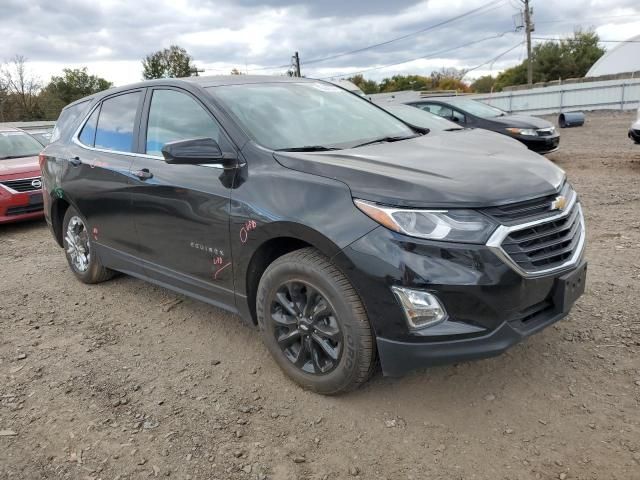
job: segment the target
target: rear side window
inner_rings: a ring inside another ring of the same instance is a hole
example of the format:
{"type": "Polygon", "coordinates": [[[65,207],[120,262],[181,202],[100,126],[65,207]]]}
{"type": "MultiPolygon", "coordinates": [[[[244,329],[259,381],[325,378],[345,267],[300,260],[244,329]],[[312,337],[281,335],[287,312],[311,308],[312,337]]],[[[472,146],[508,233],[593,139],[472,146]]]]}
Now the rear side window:
{"type": "Polygon", "coordinates": [[[81,116],[84,116],[90,105],[90,100],[87,100],[63,109],[55,125],[50,141],[52,143],[63,137],[68,137],[72,132],[73,128],[81,116]]]}
{"type": "Polygon", "coordinates": [[[154,90],[150,107],[146,141],[146,154],[162,157],[161,150],[167,142],[197,138],[211,138],[219,143],[220,130],[218,125],[202,106],[188,95],[174,90],[154,90]]]}
{"type": "Polygon", "coordinates": [[[95,136],[95,147],[110,150],[121,152],[133,152],[133,134],[136,115],[141,96],[141,92],[132,92],[103,100],[98,119],[95,136]]]}
{"type": "Polygon", "coordinates": [[[95,140],[96,128],[98,117],[100,111],[100,107],[98,106],[91,115],[85,124],[78,138],[80,142],[87,146],[93,147],[95,140]]]}

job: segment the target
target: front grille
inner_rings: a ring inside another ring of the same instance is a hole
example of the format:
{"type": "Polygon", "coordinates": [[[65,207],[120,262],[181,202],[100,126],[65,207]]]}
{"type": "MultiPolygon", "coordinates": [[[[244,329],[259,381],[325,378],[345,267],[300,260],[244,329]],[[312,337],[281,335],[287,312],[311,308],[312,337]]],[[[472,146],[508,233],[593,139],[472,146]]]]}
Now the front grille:
{"type": "Polygon", "coordinates": [[[26,192],[33,191],[41,189],[41,178],[39,177],[35,177],[31,178],[13,180],[9,180],[0,182],[1,184],[18,192],[26,192]],[[36,180],[40,185],[40,186],[34,186],[33,184],[36,180]]]}
{"type": "Polygon", "coordinates": [[[517,230],[511,230],[502,242],[501,248],[512,261],[521,269],[531,274],[560,267],[573,258],[576,251],[583,243],[583,218],[580,204],[576,201],[566,215],[517,230]]]}
{"type": "Polygon", "coordinates": [[[552,215],[557,214],[557,211],[551,210],[551,205],[558,195],[562,195],[569,199],[571,192],[571,188],[569,184],[565,183],[560,192],[526,201],[501,206],[486,208],[484,212],[495,219],[500,223],[506,225],[510,225],[532,221],[552,215]]]}
{"type": "Polygon", "coordinates": [[[6,216],[14,216],[38,212],[43,210],[43,203],[29,205],[28,206],[12,207],[8,208],[6,212],[6,216]]]}
{"type": "Polygon", "coordinates": [[[539,129],[537,130],[538,136],[551,136],[555,134],[555,128],[547,128],[545,129],[539,129]]]}

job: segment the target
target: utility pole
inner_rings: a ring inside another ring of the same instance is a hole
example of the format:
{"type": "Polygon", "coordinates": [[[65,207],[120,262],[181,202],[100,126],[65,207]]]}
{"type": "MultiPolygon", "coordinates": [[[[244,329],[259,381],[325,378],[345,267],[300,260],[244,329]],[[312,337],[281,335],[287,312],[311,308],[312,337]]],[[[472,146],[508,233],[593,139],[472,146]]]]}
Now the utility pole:
{"type": "Polygon", "coordinates": [[[533,24],[531,19],[532,11],[529,4],[531,0],[522,0],[524,5],[524,19],[526,36],[527,48],[527,79],[529,87],[533,84],[533,74],[532,53],[531,34],[535,28],[533,24]]]}
{"type": "Polygon", "coordinates": [[[299,77],[301,77],[300,63],[298,51],[296,51],[293,56],[292,59],[293,66],[294,76],[299,77]]]}

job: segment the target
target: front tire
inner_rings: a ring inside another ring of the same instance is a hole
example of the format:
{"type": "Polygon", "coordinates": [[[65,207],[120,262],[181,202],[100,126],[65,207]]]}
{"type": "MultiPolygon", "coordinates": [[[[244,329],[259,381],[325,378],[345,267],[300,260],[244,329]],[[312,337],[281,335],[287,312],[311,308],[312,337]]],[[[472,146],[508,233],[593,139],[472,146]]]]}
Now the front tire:
{"type": "Polygon", "coordinates": [[[332,395],[355,389],[371,376],[375,363],[376,354],[374,337],[361,301],[347,278],[324,256],[314,248],[305,248],[285,255],[277,259],[267,268],[260,281],[257,294],[257,316],[264,343],[283,371],[291,378],[303,387],[322,394],[332,395]]]}
{"type": "Polygon", "coordinates": [[[113,277],[115,272],[104,267],[93,250],[91,238],[86,221],[74,207],[69,207],[65,213],[63,221],[63,243],[67,260],[70,267],[76,277],[84,283],[91,284],[103,282],[113,277]]]}

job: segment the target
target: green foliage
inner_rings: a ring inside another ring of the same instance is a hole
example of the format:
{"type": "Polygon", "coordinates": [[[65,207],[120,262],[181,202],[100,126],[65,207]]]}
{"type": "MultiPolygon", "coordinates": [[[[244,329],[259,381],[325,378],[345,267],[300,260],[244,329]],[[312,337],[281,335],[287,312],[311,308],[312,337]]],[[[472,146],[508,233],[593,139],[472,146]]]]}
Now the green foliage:
{"type": "Polygon", "coordinates": [[[113,83],[95,75],[88,75],[86,67],[76,69],[72,69],[64,68],[62,76],[52,76],[50,82],[45,88],[46,91],[63,101],[65,105],[81,98],[107,89],[113,86],[113,83]]]}
{"type": "MultiPolygon", "coordinates": [[[[544,42],[535,46],[532,53],[533,59],[533,83],[551,81],[560,79],[577,78],[583,77],[594,63],[604,54],[605,50],[598,45],[599,37],[594,31],[588,31],[576,30],[572,38],[567,38],[558,42],[552,41],[544,42]]],[[[521,64],[506,70],[499,74],[494,85],[494,90],[499,91],[509,85],[521,85],[527,83],[527,59],[521,64]]]]}
{"type": "Polygon", "coordinates": [[[472,91],[478,93],[490,93],[494,86],[496,79],[491,75],[488,75],[477,78],[470,86],[472,91]]]}
{"type": "Polygon", "coordinates": [[[364,78],[362,74],[358,74],[347,79],[356,85],[366,94],[373,94],[379,92],[379,87],[376,81],[372,80],[368,80],[364,78]]]}
{"type": "Polygon", "coordinates": [[[143,79],[172,78],[189,77],[195,68],[192,64],[192,58],[185,49],[176,45],[171,45],[170,47],[157,51],[146,56],[142,61],[143,69],[143,79]]]}

